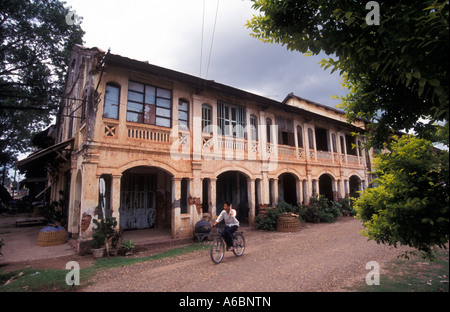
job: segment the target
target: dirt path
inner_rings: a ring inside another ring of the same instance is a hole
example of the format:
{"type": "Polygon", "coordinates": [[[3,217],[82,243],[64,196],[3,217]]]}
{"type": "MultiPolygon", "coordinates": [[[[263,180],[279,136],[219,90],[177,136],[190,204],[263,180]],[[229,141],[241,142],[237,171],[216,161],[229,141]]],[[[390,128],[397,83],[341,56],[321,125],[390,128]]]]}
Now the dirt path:
{"type": "Polygon", "coordinates": [[[369,241],[359,233],[362,229],[360,221],[349,217],[342,217],[337,222],[329,224],[303,224],[302,232],[292,233],[248,231],[245,233],[247,245],[245,253],[242,257],[235,257],[231,252],[227,252],[221,264],[214,265],[210,259],[208,251],[200,251],[173,258],[169,258],[152,262],[144,262],[129,266],[100,271],[89,281],[81,284],[89,286],[82,287],[80,291],[160,291],[191,291],[195,292],[214,291],[282,292],[323,291],[343,291],[343,287],[357,280],[364,280],[367,273],[366,262],[377,261],[381,267],[384,262],[394,258],[404,251],[369,241]]]}

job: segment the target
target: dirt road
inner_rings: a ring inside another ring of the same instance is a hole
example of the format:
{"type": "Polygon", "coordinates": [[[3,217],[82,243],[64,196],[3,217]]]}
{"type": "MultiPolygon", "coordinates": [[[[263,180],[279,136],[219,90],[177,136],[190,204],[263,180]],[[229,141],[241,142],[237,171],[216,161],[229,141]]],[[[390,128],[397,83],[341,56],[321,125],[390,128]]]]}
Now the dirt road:
{"type": "Polygon", "coordinates": [[[341,217],[337,222],[329,224],[303,224],[301,232],[294,233],[245,231],[247,246],[243,257],[236,257],[231,252],[227,252],[223,261],[217,265],[213,264],[209,256],[209,250],[196,252],[173,258],[137,264],[98,272],[91,280],[83,284],[88,286],[80,288],[83,291],[157,291],[161,292],[182,291],[194,292],[215,291],[277,292],[342,291],[343,287],[357,280],[364,280],[369,271],[365,268],[368,261],[377,261],[380,265],[402,253],[402,250],[370,242],[359,233],[362,229],[360,221],[349,217],[341,217]]]}

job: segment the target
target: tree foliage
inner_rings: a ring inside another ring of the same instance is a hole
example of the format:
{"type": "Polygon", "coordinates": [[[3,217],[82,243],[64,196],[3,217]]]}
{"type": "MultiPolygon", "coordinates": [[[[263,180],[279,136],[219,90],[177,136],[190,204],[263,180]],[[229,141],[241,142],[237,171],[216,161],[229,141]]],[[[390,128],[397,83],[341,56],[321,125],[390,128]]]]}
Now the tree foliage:
{"type": "Polygon", "coordinates": [[[449,84],[448,72],[449,38],[449,2],[432,0],[388,1],[378,1],[380,9],[380,25],[367,25],[366,16],[371,12],[365,7],[366,2],[351,1],[279,0],[253,0],[255,8],[261,13],[248,21],[247,26],[253,30],[253,36],[267,42],[285,45],[288,49],[306,53],[318,54],[322,52],[334,56],[321,62],[322,66],[341,73],[344,80],[344,86],[349,89],[348,95],[341,98],[342,105],[350,122],[361,117],[369,122],[370,140],[373,145],[380,146],[387,140],[392,130],[414,129],[419,135],[428,135],[437,122],[448,122],[449,114],[449,102],[448,98],[449,84]],[[432,121],[426,124],[420,121],[424,118],[428,118],[432,121]]]}
{"type": "Polygon", "coordinates": [[[30,146],[29,142],[33,134],[41,130],[51,122],[51,114],[56,111],[61,94],[71,50],[75,44],[81,44],[84,33],[79,25],[65,22],[69,10],[64,7],[65,3],[58,0],[2,0],[0,8],[0,148],[11,160],[19,152],[26,152],[30,146]]]}
{"type": "Polygon", "coordinates": [[[350,1],[284,0],[253,0],[253,7],[261,12],[246,23],[253,32],[253,36],[265,42],[281,44],[290,50],[313,54],[325,53],[331,57],[321,62],[323,68],[339,71],[343,78],[343,84],[350,92],[339,99],[350,123],[360,117],[366,121],[368,132],[366,133],[369,145],[380,148],[386,143],[391,152],[377,156],[376,165],[377,187],[365,190],[362,195],[355,203],[359,218],[365,222],[365,234],[370,238],[383,243],[408,245],[430,254],[432,246],[443,246],[448,240],[448,207],[449,203],[448,151],[434,152],[430,142],[440,142],[448,147],[449,127],[449,33],[449,1],[427,0],[389,1],[376,1],[379,6],[379,25],[367,23],[366,16],[372,17],[372,7],[366,8],[367,2],[350,1]],[[388,143],[393,133],[413,130],[417,138],[407,136],[388,143]]]}
{"type": "Polygon", "coordinates": [[[364,222],[364,234],[377,242],[396,246],[400,244],[409,246],[424,252],[429,256],[434,246],[444,247],[449,238],[449,156],[448,151],[435,151],[430,141],[409,136],[405,136],[400,138],[396,138],[391,144],[389,153],[379,154],[375,159],[376,188],[366,189],[355,203],[358,218],[364,222]]]}

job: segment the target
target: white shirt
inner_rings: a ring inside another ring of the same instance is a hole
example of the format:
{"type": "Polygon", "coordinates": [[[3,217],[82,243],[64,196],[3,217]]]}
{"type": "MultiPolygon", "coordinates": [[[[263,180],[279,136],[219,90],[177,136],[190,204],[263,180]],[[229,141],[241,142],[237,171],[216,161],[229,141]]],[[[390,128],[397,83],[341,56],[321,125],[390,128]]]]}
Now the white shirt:
{"type": "Polygon", "coordinates": [[[226,225],[229,226],[235,226],[233,225],[239,226],[239,222],[236,218],[236,210],[232,209],[231,209],[229,214],[224,210],[221,212],[217,220],[216,219],[217,223],[222,222],[220,221],[224,220],[226,225]]]}

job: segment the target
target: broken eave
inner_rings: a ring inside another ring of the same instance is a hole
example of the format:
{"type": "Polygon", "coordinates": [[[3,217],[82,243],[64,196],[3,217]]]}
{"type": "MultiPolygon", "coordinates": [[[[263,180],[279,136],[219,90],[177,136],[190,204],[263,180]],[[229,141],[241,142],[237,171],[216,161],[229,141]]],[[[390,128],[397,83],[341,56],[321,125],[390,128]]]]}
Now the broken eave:
{"type": "Polygon", "coordinates": [[[17,162],[16,163],[18,169],[22,172],[27,170],[36,166],[41,166],[47,163],[53,163],[60,158],[67,162],[68,160],[66,157],[61,151],[66,150],[72,151],[73,147],[74,138],[71,139],[61,142],[49,147],[34,153],[30,155],[26,158],[17,162]],[[68,150],[67,148],[70,144],[70,148],[68,150]]]}

